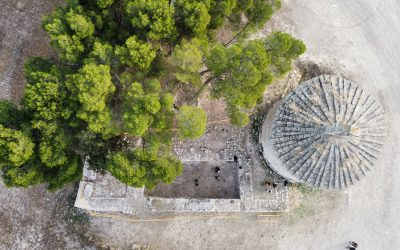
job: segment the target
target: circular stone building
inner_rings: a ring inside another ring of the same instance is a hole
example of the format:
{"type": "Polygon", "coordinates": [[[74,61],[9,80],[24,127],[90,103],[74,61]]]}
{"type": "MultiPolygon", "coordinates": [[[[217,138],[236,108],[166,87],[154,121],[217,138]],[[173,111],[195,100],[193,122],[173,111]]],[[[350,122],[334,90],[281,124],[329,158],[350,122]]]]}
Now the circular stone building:
{"type": "Polygon", "coordinates": [[[382,148],[385,134],[385,127],[384,110],[376,100],[362,89],[353,83],[337,76],[323,75],[302,83],[292,92],[271,108],[265,118],[260,135],[260,141],[263,147],[263,155],[270,167],[282,176],[293,182],[303,183],[316,187],[335,189],[341,189],[353,184],[374,167],[374,163],[378,157],[382,148]]]}

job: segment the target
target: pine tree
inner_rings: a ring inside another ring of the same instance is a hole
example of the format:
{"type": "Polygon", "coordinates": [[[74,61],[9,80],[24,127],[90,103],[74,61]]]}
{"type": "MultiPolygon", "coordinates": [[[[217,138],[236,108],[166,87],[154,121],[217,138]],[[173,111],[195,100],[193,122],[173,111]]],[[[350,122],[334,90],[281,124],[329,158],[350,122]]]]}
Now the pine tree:
{"type": "MultiPolygon", "coordinates": [[[[201,92],[209,87],[212,97],[221,98],[226,102],[231,123],[237,126],[244,126],[249,123],[249,113],[262,99],[266,86],[289,71],[294,60],[306,50],[303,43],[287,34],[276,32],[262,40],[245,41],[246,35],[251,31],[261,27],[280,6],[280,1],[248,0],[172,0],[67,0],[65,4],[43,19],[42,27],[48,33],[51,45],[59,56],[55,58],[30,58],[25,65],[26,90],[19,106],[0,100],[0,165],[4,182],[8,186],[25,187],[39,183],[47,183],[50,191],[81,178],[83,162],[87,161],[91,168],[100,172],[108,171],[122,182],[132,186],[152,188],[161,182],[170,183],[183,172],[183,164],[173,155],[173,139],[196,139],[204,134],[207,123],[207,113],[200,107],[175,103],[175,93],[189,89],[201,92]],[[228,27],[237,27],[235,35],[228,44],[219,44],[215,35],[221,26],[228,27]],[[231,25],[224,26],[228,21],[231,25]]],[[[184,98],[190,99],[191,95],[189,90],[184,98]]]]}

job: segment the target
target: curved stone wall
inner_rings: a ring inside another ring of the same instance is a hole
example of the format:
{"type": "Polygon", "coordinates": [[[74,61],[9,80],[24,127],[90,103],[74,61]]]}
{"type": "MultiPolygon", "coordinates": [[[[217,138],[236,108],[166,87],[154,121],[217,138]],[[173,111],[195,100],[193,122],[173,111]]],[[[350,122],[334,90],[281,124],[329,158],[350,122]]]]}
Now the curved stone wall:
{"type": "Polygon", "coordinates": [[[384,111],[380,104],[370,95],[353,83],[337,76],[323,75],[312,79],[303,83],[272,108],[263,124],[260,138],[264,151],[264,156],[272,168],[291,181],[304,183],[316,187],[339,189],[353,184],[373,168],[382,148],[385,134],[385,124],[384,111]]]}

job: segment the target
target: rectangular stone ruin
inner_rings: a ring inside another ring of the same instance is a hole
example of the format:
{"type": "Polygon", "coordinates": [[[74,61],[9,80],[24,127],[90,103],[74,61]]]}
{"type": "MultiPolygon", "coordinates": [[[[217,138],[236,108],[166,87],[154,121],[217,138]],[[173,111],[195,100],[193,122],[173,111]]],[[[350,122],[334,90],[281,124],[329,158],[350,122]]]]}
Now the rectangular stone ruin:
{"type": "Polygon", "coordinates": [[[246,133],[233,133],[227,128],[218,132],[218,128],[211,128],[202,139],[195,142],[176,143],[175,151],[184,164],[184,172],[171,184],[160,184],[151,190],[143,188],[135,188],[124,185],[108,173],[102,175],[91,170],[85,166],[83,179],[80,183],[75,205],[76,207],[97,212],[119,212],[136,215],[158,213],[204,213],[259,212],[282,212],[288,210],[288,189],[281,178],[277,179],[267,171],[260,155],[255,151],[250,153],[244,150],[245,138],[246,133]],[[207,139],[218,136],[222,137],[225,143],[219,144],[215,143],[211,144],[207,143],[207,139]],[[265,185],[265,179],[271,180],[270,185],[265,185]]]}

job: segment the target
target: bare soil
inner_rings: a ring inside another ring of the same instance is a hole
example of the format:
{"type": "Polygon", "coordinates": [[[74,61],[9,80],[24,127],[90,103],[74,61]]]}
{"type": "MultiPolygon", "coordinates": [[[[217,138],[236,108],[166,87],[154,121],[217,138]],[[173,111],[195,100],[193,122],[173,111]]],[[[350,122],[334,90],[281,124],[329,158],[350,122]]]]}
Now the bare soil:
{"type": "Polygon", "coordinates": [[[198,162],[194,163],[184,164],[184,169],[183,174],[176,179],[172,184],[160,184],[155,188],[151,190],[145,189],[145,196],[168,197],[177,197],[208,198],[239,199],[238,165],[237,162],[222,162],[222,164],[213,164],[209,162],[198,162]]]}
{"type": "Polygon", "coordinates": [[[26,0],[10,1],[4,0],[0,0],[0,98],[11,100],[18,103],[23,93],[25,82],[23,70],[26,59],[34,56],[51,57],[56,55],[49,45],[49,39],[47,35],[41,28],[41,24],[42,16],[47,14],[57,6],[64,2],[61,0],[48,1],[42,0],[30,1],[26,0]]]}
{"type": "Polygon", "coordinates": [[[90,236],[88,233],[89,218],[85,214],[73,207],[76,194],[76,189],[71,186],[54,193],[49,193],[43,185],[24,189],[7,189],[0,183],[0,236],[0,249],[66,249],[93,248],[94,244],[90,242],[90,236]]]}

